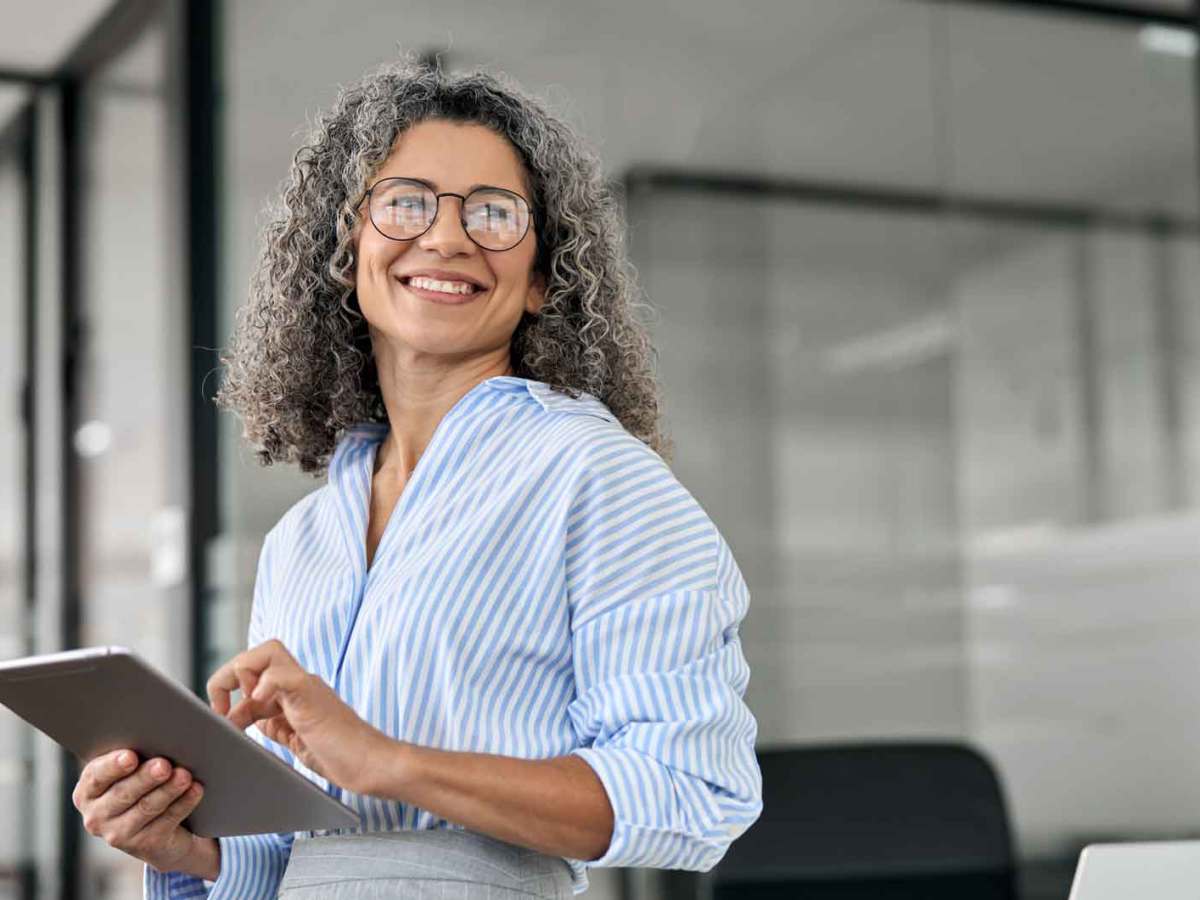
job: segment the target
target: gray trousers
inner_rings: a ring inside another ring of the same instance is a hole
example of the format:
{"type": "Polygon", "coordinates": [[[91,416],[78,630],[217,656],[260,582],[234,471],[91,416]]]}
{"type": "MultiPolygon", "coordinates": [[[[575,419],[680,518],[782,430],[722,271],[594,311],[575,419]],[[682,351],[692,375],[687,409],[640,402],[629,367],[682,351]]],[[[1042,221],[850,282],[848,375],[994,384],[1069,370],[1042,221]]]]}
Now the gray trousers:
{"type": "Polygon", "coordinates": [[[524,848],[472,831],[442,828],[320,836],[295,839],[278,894],[279,900],[434,900],[565,900],[573,896],[571,869],[564,859],[524,848]]]}

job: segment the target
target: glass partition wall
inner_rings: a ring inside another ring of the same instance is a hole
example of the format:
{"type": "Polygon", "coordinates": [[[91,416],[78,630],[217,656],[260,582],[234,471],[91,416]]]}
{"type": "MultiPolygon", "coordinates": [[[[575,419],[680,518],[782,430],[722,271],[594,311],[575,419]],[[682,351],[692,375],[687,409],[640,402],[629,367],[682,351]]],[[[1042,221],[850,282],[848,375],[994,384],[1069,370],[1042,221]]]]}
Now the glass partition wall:
{"type": "MultiPolygon", "coordinates": [[[[747,693],[764,745],[946,737],[969,741],[993,759],[1006,790],[1028,897],[1063,896],[1080,846],[1091,840],[1200,836],[1196,716],[1200,523],[1200,285],[1194,60],[1157,50],[1143,26],[958,4],[900,4],[890,53],[928,60],[931,90],[910,79],[906,123],[882,111],[845,127],[898,152],[888,184],[857,166],[861,150],[811,171],[730,178],[674,167],[638,167],[625,180],[635,262],[658,313],[655,330],[677,471],[727,533],[755,597],[742,633],[753,674],[747,693]]],[[[743,129],[756,134],[821,116],[811,99],[828,68],[815,65],[808,82],[743,112],[743,129]]]]}
{"type": "MultiPolygon", "coordinates": [[[[747,693],[764,744],[947,737],[972,741],[996,761],[1007,790],[1028,899],[1064,896],[1078,844],[1093,837],[1180,834],[1190,830],[1194,776],[1186,703],[1199,691],[1186,651],[1200,636],[1194,605],[1200,471],[1196,109],[1194,36],[1154,10],[1189,11],[1187,0],[1099,8],[1101,4],[807,0],[742,8],[707,2],[568,4],[533,10],[473,8],[469,16],[427,0],[397,10],[354,0],[344,21],[282,0],[230,4],[222,27],[228,52],[229,285],[221,306],[226,334],[252,271],[262,205],[278,186],[311,110],[398,49],[440,54],[445,68],[498,67],[548,99],[596,144],[612,178],[625,184],[634,258],[651,304],[676,471],[728,537],[754,597],[741,630],[752,673],[747,693]],[[300,41],[322,46],[308,66],[293,65],[300,41]]],[[[287,467],[258,468],[231,416],[222,422],[222,533],[215,543],[208,659],[225,658],[242,646],[259,541],[282,512],[317,484],[287,467]]],[[[637,872],[633,897],[657,897],[657,872],[637,872]]],[[[601,898],[619,894],[598,870],[592,890],[601,898]]]]}

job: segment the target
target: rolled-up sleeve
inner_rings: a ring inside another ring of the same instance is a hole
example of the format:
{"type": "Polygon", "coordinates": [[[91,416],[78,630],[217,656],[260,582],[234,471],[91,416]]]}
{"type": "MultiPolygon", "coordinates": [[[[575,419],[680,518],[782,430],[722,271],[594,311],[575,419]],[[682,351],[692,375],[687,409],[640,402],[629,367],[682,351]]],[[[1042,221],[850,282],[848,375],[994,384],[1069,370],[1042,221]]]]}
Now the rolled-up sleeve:
{"type": "MultiPolygon", "coordinates": [[[[182,900],[186,898],[207,897],[214,900],[268,900],[275,897],[290,855],[294,832],[218,837],[221,860],[220,876],[214,882],[178,872],[161,872],[149,865],[144,866],[143,900],[182,900]]],[[[271,581],[268,534],[259,557],[248,634],[248,648],[265,641],[264,617],[271,581]]],[[[294,765],[290,751],[267,738],[252,724],[245,729],[246,734],[289,765],[294,765]]]]}
{"type": "Polygon", "coordinates": [[[749,592],[730,550],[703,509],[656,454],[631,437],[596,455],[581,478],[568,518],[566,568],[576,695],[567,709],[582,745],[571,752],[589,764],[604,786],[614,813],[613,833],[607,851],[586,866],[636,866],[709,871],[723,857],[732,841],[758,819],[762,809],[761,774],[755,752],[757,723],[743,699],[750,675],[737,630],[748,610],[749,592]]]}

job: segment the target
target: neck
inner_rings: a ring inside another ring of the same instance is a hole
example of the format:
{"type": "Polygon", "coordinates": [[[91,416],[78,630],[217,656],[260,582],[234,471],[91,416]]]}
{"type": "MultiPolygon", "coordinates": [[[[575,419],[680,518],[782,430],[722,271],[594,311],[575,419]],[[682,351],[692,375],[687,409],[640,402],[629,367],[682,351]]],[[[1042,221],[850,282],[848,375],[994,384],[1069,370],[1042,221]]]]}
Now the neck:
{"type": "Polygon", "coordinates": [[[514,374],[507,347],[490,354],[456,361],[403,359],[398,355],[382,350],[377,345],[376,356],[380,386],[389,424],[389,432],[376,455],[374,473],[406,483],[441,419],[471,389],[488,378],[514,374]]]}

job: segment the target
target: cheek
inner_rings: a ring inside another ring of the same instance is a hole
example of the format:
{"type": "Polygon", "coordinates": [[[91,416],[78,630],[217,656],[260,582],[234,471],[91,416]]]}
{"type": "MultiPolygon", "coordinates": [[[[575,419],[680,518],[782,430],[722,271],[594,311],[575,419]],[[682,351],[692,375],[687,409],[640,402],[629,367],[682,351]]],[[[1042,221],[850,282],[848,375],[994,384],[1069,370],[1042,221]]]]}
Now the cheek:
{"type": "Polygon", "coordinates": [[[356,260],[356,281],[360,286],[371,285],[382,285],[389,277],[388,272],[394,265],[396,260],[406,248],[399,246],[393,246],[389,243],[380,243],[384,240],[375,241],[364,235],[356,260]]]}
{"type": "Polygon", "coordinates": [[[522,297],[532,281],[532,267],[533,259],[531,255],[527,258],[511,258],[501,261],[493,261],[493,270],[496,275],[497,281],[506,285],[509,291],[522,297]]]}

